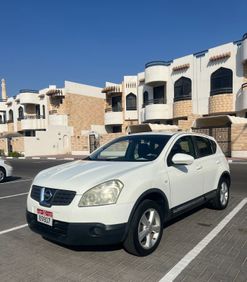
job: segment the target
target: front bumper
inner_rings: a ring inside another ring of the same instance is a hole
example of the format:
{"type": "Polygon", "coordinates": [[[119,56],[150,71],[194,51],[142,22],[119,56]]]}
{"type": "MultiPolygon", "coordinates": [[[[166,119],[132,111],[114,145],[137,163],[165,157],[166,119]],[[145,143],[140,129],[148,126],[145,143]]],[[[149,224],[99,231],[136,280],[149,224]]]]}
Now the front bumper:
{"type": "Polygon", "coordinates": [[[126,233],[127,223],[110,225],[106,225],[99,223],[69,223],[57,220],[53,220],[53,227],[44,224],[37,221],[37,215],[27,211],[26,214],[26,218],[30,229],[35,232],[53,241],[64,244],[70,246],[85,246],[106,245],[110,245],[117,244],[123,242],[126,233]]]}

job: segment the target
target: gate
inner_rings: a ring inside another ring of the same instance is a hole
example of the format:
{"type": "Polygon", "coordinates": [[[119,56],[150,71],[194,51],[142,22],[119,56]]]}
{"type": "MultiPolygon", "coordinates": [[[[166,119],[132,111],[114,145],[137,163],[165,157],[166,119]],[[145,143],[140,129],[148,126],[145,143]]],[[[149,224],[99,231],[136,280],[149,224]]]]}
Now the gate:
{"type": "Polygon", "coordinates": [[[214,137],[215,139],[218,143],[226,157],[231,157],[231,127],[229,126],[226,126],[222,127],[214,127],[196,128],[192,128],[193,132],[194,132],[205,134],[214,137]]]}

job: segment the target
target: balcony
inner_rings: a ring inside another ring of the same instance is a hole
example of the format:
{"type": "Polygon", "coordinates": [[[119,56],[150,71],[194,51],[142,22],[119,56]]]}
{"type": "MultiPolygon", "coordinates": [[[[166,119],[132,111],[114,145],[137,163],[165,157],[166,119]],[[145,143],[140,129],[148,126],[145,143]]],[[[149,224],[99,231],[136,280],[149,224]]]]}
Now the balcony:
{"type": "Polygon", "coordinates": [[[217,93],[217,95],[211,95],[209,98],[209,113],[210,115],[215,114],[222,114],[234,112],[235,108],[234,104],[235,98],[235,94],[229,93],[224,92],[224,94],[221,94],[217,93]]]}
{"type": "Polygon", "coordinates": [[[16,97],[16,101],[20,102],[20,104],[39,104],[39,98],[38,94],[39,92],[40,91],[36,90],[23,89],[19,91],[19,95],[16,97]]]}
{"type": "Polygon", "coordinates": [[[147,101],[143,106],[145,107],[143,113],[143,120],[144,122],[158,120],[165,120],[171,118],[169,115],[169,106],[166,104],[163,103],[165,102],[164,98],[159,98],[161,99],[152,99],[147,101]]]}
{"type": "Polygon", "coordinates": [[[145,65],[145,84],[151,85],[155,85],[158,83],[163,83],[168,81],[169,74],[168,69],[168,67],[169,63],[161,61],[153,61],[155,62],[151,62],[145,65]]]}
{"type": "Polygon", "coordinates": [[[122,110],[120,111],[115,111],[110,108],[109,108],[105,110],[105,125],[122,125],[123,123],[123,114],[122,110]]]}
{"type": "Polygon", "coordinates": [[[242,59],[243,63],[247,61],[247,33],[243,36],[242,47],[242,59]]]}
{"type": "Polygon", "coordinates": [[[111,85],[113,86],[108,86],[104,88],[103,88],[101,92],[104,93],[110,94],[113,93],[122,93],[122,85],[111,85]]]}
{"type": "Polygon", "coordinates": [[[20,131],[25,130],[32,130],[45,129],[46,127],[46,121],[43,116],[33,115],[27,115],[22,118],[18,118],[18,121],[20,121],[20,125],[19,129],[20,131]]]}

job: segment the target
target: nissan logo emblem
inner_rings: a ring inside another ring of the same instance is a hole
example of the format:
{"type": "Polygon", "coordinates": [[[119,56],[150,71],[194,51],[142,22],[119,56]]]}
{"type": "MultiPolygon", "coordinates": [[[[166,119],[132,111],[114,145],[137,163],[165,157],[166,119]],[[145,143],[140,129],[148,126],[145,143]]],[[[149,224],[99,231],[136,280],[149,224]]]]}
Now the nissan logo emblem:
{"type": "Polygon", "coordinates": [[[45,201],[49,201],[52,197],[52,192],[49,190],[45,190],[44,193],[44,199],[45,201]]]}

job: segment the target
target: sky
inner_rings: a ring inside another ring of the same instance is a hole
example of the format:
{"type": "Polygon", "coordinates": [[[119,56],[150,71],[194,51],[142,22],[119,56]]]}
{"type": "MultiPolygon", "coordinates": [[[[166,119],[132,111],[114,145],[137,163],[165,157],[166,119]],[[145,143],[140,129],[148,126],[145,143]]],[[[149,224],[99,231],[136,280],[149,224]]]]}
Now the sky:
{"type": "Polygon", "coordinates": [[[232,1],[212,0],[203,1],[163,0],[40,0],[0,0],[0,78],[6,78],[8,96],[17,95],[20,89],[41,89],[55,84],[59,87],[63,86],[66,80],[102,87],[106,81],[120,83],[124,75],[133,75],[143,71],[145,63],[155,60],[170,60],[240,39],[247,30],[247,0],[232,1]]]}

